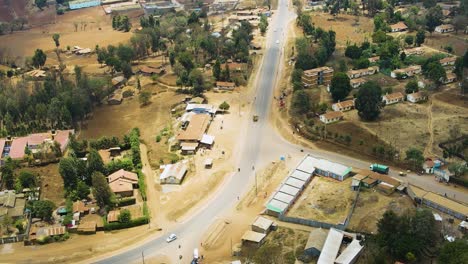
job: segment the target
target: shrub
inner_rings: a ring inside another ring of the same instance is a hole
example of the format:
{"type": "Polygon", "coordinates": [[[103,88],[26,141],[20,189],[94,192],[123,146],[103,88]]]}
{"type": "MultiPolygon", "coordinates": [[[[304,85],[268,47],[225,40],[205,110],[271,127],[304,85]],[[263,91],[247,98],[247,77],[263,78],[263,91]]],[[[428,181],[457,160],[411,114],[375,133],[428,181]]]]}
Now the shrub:
{"type": "Polygon", "coordinates": [[[104,230],[107,231],[116,230],[138,226],[146,224],[149,222],[149,218],[144,216],[130,221],[131,222],[126,223],[116,222],[104,224],[104,230]]]}
{"type": "Polygon", "coordinates": [[[130,97],[134,95],[134,92],[130,90],[127,90],[123,92],[122,96],[125,98],[126,98],[130,97]]]}
{"type": "Polygon", "coordinates": [[[136,198],[134,197],[126,197],[128,198],[123,198],[117,201],[117,207],[121,207],[135,204],[136,202],[136,198]]]}
{"type": "Polygon", "coordinates": [[[162,138],[161,135],[157,135],[156,138],[156,142],[160,143],[158,142],[160,142],[162,138]]]}

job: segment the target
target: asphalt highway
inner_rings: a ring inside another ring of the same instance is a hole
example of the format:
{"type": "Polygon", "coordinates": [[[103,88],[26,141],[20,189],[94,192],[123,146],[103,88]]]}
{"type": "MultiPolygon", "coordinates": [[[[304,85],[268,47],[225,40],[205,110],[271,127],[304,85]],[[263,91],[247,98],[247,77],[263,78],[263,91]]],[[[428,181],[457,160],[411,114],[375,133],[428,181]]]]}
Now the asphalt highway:
{"type": "MultiPolygon", "coordinates": [[[[291,143],[282,138],[269,124],[268,119],[277,75],[281,61],[281,54],[287,34],[286,29],[288,24],[296,15],[289,10],[287,0],[279,0],[279,6],[270,22],[267,38],[267,46],[258,75],[253,105],[250,113],[243,113],[250,115],[259,115],[259,121],[254,123],[250,117],[243,130],[245,141],[238,146],[239,153],[237,162],[240,172],[235,172],[200,210],[182,222],[178,222],[171,229],[166,231],[165,235],[152,238],[141,244],[128,246],[126,250],[109,257],[104,257],[94,263],[142,263],[143,254],[147,258],[160,254],[168,255],[174,263],[190,263],[194,248],[199,246],[202,236],[216,219],[221,218],[234,206],[240,196],[249,189],[254,180],[254,166],[260,167],[266,163],[279,158],[282,155],[304,152],[355,167],[365,168],[369,166],[369,162],[359,160],[335,153],[319,150],[311,150],[291,143]],[[172,233],[176,234],[178,239],[170,243],[166,243],[166,237],[172,233]],[[181,260],[179,256],[183,256],[181,260]]],[[[439,183],[430,178],[413,175],[409,175],[403,179],[441,193],[448,193],[463,201],[468,202],[468,194],[460,190],[455,190],[439,183]]],[[[392,176],[396,176],[394,171],[392,176]]]]}

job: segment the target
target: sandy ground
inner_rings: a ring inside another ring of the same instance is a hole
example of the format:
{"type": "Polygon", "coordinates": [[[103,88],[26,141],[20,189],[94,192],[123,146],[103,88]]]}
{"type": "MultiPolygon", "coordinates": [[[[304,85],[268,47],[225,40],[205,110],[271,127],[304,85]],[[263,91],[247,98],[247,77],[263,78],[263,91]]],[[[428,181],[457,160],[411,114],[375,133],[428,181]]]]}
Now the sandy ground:
{"type": "Polygon", "coordinates": [[[344,222],[355,198],[355,193],[350,189],[351,178],[346,179],[345,181],[339,182],[332,179],[321,177],[315,177],[302,194],[297,201],[289,211],[288,216],[321,221],[333,224],[338,224],[344,222]]]}
{"type": "Polygon", "coordinates": [[[63,184],[63,180],[59,173],[58,168],[58,163],[56,164],[50,164],[46,166],[26,168],[23,170],[31,171],[40,174],[41,194],[40,200],[49,200],[53,202],[56,206],[65,205],[64,193],[63,184]]]}
{"type": "Polygon", "coordinates": [[[373,189],[362,188],[360,195],[348,228],[356,232],[373,233],[377,233],[377,221],[381,218],[385,211],[390,209],[399,214],[405,213],[410,210],[414,210],[415,207],[411,198],[406,195],[402,195],[398,193],[394,193],[388,196],[381,193],[373,189]]]}
{"type": "Polygon", "coordinates": [[[62,16],[57,16],[57,22],[53,24],[33,28],[27,31],[17,32],[13,34],[0,36],[0,48],[6,51],[13,58],[28,56],[32,56],[35,49],[54,50],[55,46],[51,36],[55,33],[61,34],[60,40],[61,48],[65,50],[67,46],[79,46],[85,48],[93,48],[97,45],[104,46],[111,44],[115,45],[121,42],[127,41],[133,34],[129,32],[125,33],[113,30],[111,24],[111,16],[106,16],[101,7],[94,7],[68,12],[62,16]],[[75,32],[75,23],[79,25],[75,32]]]}
{"type": "Polygon", "coordinates": [[[347,42],[354,43],[360,43],[367,39],[371,39],[371,35],[373,31],[373,20],[367,17],[359,16],[359,25],[356,27],[355,22],[356,17],[351,15],[341,14],[334,21],[330,19],[334,18],[328,13],[316,12],[312,12],[312,23],[320,27],[325,30],[332,30],[336,32],[337,47],[345,47],[347,42]]]}

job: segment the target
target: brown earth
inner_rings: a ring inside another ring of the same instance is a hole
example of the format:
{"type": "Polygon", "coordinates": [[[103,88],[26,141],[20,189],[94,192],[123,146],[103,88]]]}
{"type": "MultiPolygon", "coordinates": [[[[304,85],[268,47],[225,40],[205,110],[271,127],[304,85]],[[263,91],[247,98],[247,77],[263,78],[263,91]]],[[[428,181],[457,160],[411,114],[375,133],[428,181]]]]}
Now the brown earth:
{"type": "Polygon", "coordinates": [[[319,221],[334,224],[338,224],[344,222],[349,212],[356,193],[352,191],[350,187],[351,180],[349,177],[347,180],[340,182],[332,179],[321,177],[315,177],[302,194],[287,214],[288,216],[319,221]]]}
{"type": "Polygon", "coordinates": [[[26,168],[25,170],[31,171],[40,175],[41,190],[41,194],[40,199],[43,200],[49,200],[53,202],[57,206],[65,204],[63,182],[63,180],[59,173],[58,164],[50,164],[45,166],[37,167],[26,168]]]}
{"type": "Polygon", "coordinates": [[[58,33],[61,35],[60,40],[61,48],[65,50],[67,46],[77,46],[94,49],[96,45],[102,46],[113,45],[127,41],[132,35],[131,31],[126,33],[113,30],[111,26],[111,16],[106,15],[101,7],[93,7],[69,12],[57,18],[57,23],[32,28],[32,29],[14,33],[8,35],[0,36],[0,49],[4,50],[12,58],[28,56],[32,56],[35,49],[52,50],[55,48],[52,38],[53,33],[58,33]],[[75,23],[78,26],[75,32],[75,23]]]}

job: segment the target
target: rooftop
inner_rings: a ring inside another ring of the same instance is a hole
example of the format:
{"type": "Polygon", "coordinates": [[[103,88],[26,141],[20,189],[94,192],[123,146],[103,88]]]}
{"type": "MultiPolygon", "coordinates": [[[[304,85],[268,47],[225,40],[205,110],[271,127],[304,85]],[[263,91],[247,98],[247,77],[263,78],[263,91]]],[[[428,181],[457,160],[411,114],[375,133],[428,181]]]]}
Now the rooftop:
{"type": "Polygon", "coordinates": [[[343,108],[354,107],[354,100],[347,100],[345,101],[336,103],[334,104],[340,108],[343,108]]]}
{"type": "Polygon", "coordinates": [[[342,117],[345,115],[340,111],[332,111],[321,115],[322,116],[326,119],[328,120],[342,117]]]}
{"type": "Polygon", "coordinates": [[[201,140],[204,134],[208,127],[210,120],[210,116],[205,114],[199,114],[192,117],[190,122],[186,129],[179,132],[180,133],[176,136],[177,140],[192,140],[197,141],[201,140]]]}
{"type": "Polygon", "coordinates": [[[249,230],[247,231],[246,231],[242,237],[242,240],[254,242],[258,243],[262,241],[266,236],[266,234],[256,232],[249,230]]]}
{"type": "Polygon", "coordinates": [[[316,264],[327,264],[334,263],[341,245],[344,234],[338,230],[334,228],[330,228],[329,232],[318,260],[316,264]]]}
{"type": "Polygon", "coordinates": [[[388,100],[392,100],[405,98],[404,97],[404,96],[401,92],[397,92],[395,93],[387,94],[382,97],[386,98],[388,100]]]}
{"type": "Polygon", "coordinates": [[[270,228],[273,223],[274,222],[264,217],[260,216],[259,216],[253,224],[253,226],[259,227],[260,228],[264,230],[266,230],[270,228]]]}
{"type": "Polygon", "coordinates": [[[182,162],[180,162],[173,164],[169,164],[165,166],[164,171],[161,173],[160,178],[161,180],[164,179],[171,177],[173,177],[180,180],[183,178],[187,171],[187,166],[186,164],[182,162]]]}

